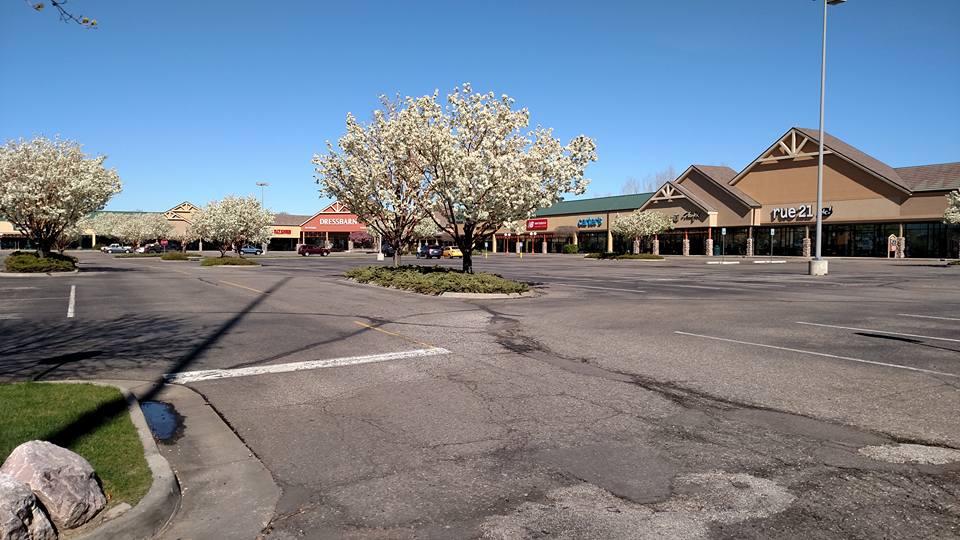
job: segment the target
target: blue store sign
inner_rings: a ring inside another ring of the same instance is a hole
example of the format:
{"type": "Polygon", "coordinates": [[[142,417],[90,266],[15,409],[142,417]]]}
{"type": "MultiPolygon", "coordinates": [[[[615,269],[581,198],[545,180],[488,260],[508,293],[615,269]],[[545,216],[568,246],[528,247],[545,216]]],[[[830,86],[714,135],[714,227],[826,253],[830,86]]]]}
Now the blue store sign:
{"type": "Polygon", "coordinates": [[[588,218],[583,218],[578,221],[578,228],[587,228],[598,227],[602,226],[603,222],[603,218],[599,217],[592,217],[588,218]]]}

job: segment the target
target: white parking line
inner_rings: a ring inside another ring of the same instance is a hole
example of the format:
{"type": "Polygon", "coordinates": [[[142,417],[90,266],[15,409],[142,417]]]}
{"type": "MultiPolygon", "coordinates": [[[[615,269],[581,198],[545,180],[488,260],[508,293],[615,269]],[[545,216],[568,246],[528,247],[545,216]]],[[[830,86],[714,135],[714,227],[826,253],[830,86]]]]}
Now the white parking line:
{"type": "Polygon", "coordinates": [[[75,294],[76,286],[71,284],[71,287],[68,305],[67,312],[67,318],[73,318],[75,309],[75,294]]]}
{"type": "Polygon", "coordinates": [[[270,364],[266,365],[232,369],[201,370],[164,375],[164,379],[168,382],[181,384],[209,380],[248,376],[309,370],[360,364],[381,362],[411,358],[448,354],[448,350],[438,347],[363,356],[358,356],[280,364],[270,364]]]}
{"type": "Polygon", "coordinates": [[[0,314],[0,320],[7,320],[20,319],[23,317],[19,314],[12,313],[10,314],[0,314]]]}
{"type": "Polygon", "coordinates": [[[34,290],[38,288],[39,287],[27,286],[18,286],[14,287],[0,287],[0,291],[17,290],[34,290]]]}
{"type": "Polygon", "coordinates": [[[960,342],[960,339],[936,337],[912,334],[904,333],[892,332],[880,330],[859,328],[825,324],[808,322],[796,321],[797,324],[840,329],[850,330],[862,332],[867,332],[901,336],[918,338],[923,339],[935,340],[953,342],[960,342]]]}
{"type": "Polygon", "coordinates": [[[913,314],[897,313],[898,316],[910,317],[930,319],[944,320],[955,321],[960,321],[960,318],[933,316],[913,314]]]}
{"type": "Polygon", "coordinates": [[[960,378],[960,375],[888,363],[867,360],[824,353],[777,346],[718,337],[691,333],[679,331],[673,333],[689,336],[760,347],[780,350],[802,354],[806,354],[861,363],[906,370],[923,373],[956,378],[960,378]]]}
{"type": "Polygon", "coordinates": [[[597,289],[602,290],[617,291],[637,293],[643,293],[646,291],[634,289],[620,288],[608,287],[594,286],[573,284],[557,282],[548,282],[548,285],[557,285],[575,288],[597,289]]]}

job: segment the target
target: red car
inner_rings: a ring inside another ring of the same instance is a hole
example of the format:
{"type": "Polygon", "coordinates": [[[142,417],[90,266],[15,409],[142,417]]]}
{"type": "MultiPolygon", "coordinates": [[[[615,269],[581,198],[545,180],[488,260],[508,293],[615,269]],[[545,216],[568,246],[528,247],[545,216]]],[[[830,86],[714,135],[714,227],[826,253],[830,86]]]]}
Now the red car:
{"type": "Polygon", "coordinates": [[[312,245],[302,244],[298,249],[298,254],[302,256],[314,255],[318,254],[322,256],[326,256],[330,254],[330,250],[325,247],[317,245],[312,245]]]}

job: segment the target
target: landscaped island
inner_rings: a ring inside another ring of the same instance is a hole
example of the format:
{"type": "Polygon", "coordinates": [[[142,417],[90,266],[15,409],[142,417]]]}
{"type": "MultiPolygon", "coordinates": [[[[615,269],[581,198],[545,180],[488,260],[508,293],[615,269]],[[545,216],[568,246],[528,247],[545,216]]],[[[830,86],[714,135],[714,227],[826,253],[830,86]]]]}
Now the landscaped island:
{"type": "Polygon", "coordinates": [[[77,259],[70,256],[54,253],[50,253],[45,257],[41,258],[35,252],[29,252],[15,251],[8,256],[4,262],[4,267],[6,272],[17,273],[39,273],[62,272],[70,272],[77,269],[77,259]]]}
{"type": "Polygon", "coordinates": [[[361,283],[372,283],[381,286],[414,291],[424,294],[437,295],[447,292],[466,293],[486,293],[519,294],[529,290],[528,284],[506,279],[498,275],[487,273],[465,273],[459,270],[438,266],[407,266],[397,267],[370,266],[351,269],[345,273],[346,277],[361,283]]]}

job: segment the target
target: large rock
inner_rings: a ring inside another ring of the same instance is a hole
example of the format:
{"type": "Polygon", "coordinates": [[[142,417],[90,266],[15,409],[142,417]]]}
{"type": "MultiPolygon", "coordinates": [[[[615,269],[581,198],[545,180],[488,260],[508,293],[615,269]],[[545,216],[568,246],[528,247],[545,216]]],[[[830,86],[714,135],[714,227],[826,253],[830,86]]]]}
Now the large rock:
{"type": "Polygon", "coordinates": [[[52,525],[43,510],[38,504],[35,496],[28,485],[8,475],[0,473],[0,540],[52,540],[57,537],[52,525]]]}
{"type": "Polygon", "coordinates": [[[106,505],[106,499],[99,485],[92,467],[84,458],[66,449],[45,441],[31,441],[22,444],[15,449],[0,468],[0,473],[5,473],[28,485],[40,501],[58,527],[69,529],[77,527],[89,521],[106,505]]]}

